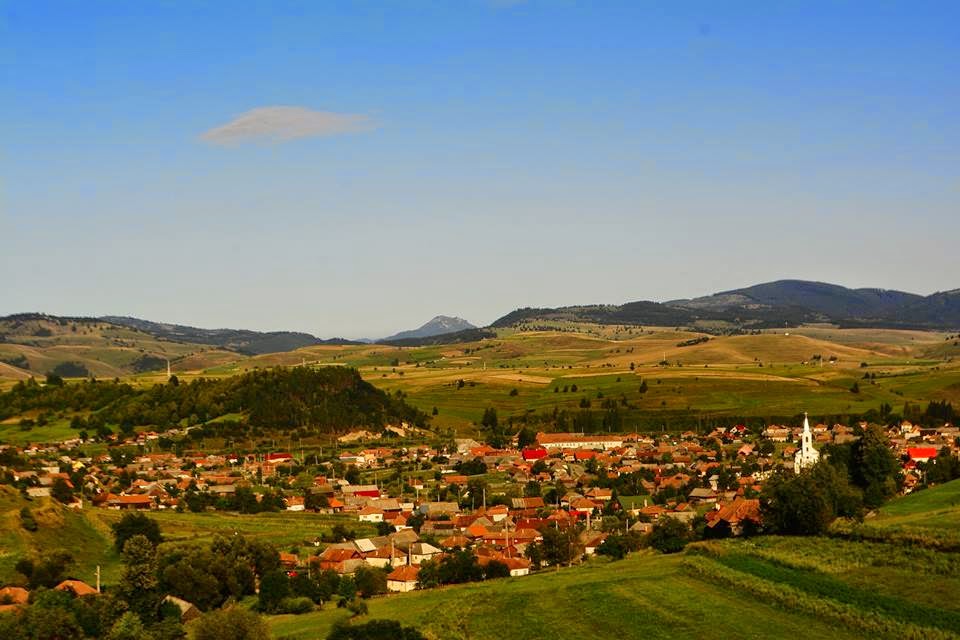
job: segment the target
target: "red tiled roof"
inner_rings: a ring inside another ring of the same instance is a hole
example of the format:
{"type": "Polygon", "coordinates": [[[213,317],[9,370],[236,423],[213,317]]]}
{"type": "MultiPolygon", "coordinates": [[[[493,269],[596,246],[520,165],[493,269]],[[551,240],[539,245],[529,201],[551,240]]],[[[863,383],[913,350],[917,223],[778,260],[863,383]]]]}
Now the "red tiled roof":
{"type": "Polygon", "coordinates": [[[395,569],[387,576],[387,580],[405,582],[413,582],[417,580],[420,568],[419,565],[404,565],[395,569]]]}

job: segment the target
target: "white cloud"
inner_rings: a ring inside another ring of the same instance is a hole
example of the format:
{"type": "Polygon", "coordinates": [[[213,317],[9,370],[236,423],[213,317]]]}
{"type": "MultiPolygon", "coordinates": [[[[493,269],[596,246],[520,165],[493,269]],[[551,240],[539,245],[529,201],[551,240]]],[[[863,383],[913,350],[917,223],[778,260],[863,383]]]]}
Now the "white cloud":
{"type": "Polygon", "coordinates": [[[201,139],[212,144],[225,145],[255,141],[284,142],[300,138],[329,136],[366,131],[375,128],[376,124],[371,118],[363,115],[316,111],[302,107],[288,106],[271,106],[258,108],[245,112],[223,125],[212,129],[201,134],[201,139]]]}

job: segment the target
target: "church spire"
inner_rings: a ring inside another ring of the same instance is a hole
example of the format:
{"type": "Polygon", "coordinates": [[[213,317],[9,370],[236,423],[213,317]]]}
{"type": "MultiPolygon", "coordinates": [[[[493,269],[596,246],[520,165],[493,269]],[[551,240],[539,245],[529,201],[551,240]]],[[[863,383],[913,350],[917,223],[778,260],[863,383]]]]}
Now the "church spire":
{"type": "Polygon", "coordinates": [[[799,474],[804,469],[814,465],[819,461],[819,453],[813,445],[812,434],[807,413],[805,411],[804,416],[803,431],[801,437],[800,447],[795,455],[795,472],[799,474]]]}

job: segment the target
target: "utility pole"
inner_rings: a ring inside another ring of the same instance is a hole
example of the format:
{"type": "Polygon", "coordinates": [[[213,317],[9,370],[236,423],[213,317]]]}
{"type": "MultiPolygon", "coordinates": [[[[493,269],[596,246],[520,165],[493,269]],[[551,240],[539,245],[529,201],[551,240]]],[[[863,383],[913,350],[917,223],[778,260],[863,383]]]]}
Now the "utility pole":
{"type": "Polygon", "coordinates": [[[101,569],[100,565],[96,565],[96,589],[97,593],[101,593],[101,569]]]}

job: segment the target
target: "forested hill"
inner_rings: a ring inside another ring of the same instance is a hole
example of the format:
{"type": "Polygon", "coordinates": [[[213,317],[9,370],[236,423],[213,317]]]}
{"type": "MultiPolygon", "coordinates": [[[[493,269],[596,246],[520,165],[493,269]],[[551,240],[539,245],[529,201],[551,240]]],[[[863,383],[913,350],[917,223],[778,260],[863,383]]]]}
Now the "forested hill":
{"type": "Polygon", "coordinates": [[[960,289],[925,296],[887,289],[853,289],[826,283],[797,280],[782,280],[697,298],[663,302],[641,301],[615,305],[585,305],[554,308],[524,308],[513,311],[492,323],[492,328],[536,324],[543,321],[556,321],[665,326],[695,326],[734,329],[758,329],[791,326],[807,323],[830,323],[845,327],[863,327],[952,330],[960,327],[960,289]]]}
{"type": "Polygon", "coordinates": [[[90,434],[107,435],[117,429],[130,434],[136,426],[157,429],[200,425],[225,416],[238,417],[235,422],[263,429],[285,429],[300,428],[319,433],[335,433],[357,428],[377,429],[404,421],[423,427],[428,417],[398,397],[386,394],[363,380],[355,369],[340,367],[317,369],[297,367],[252,372],[228,378],[196,380],[181,384],[174,379],[167,383],[139,389],[121,382],[91,380],[67,384],[56,379],[43,386],[32,379],[19,382],[8,392],[0,394],[0,421],[33,410],[51,415],[63,413],[76,416],[73,426],[90,434]]]}

